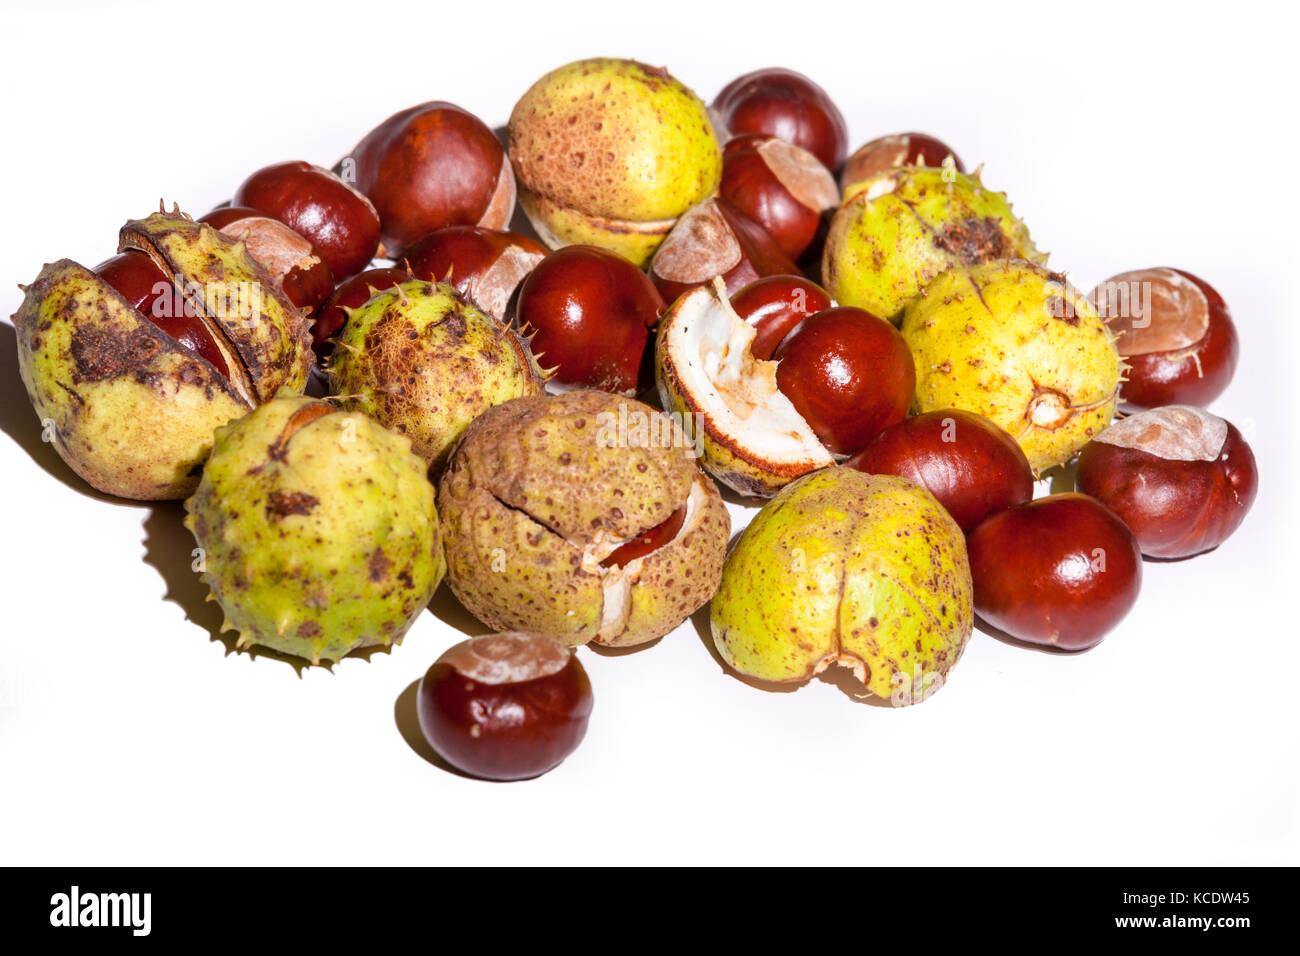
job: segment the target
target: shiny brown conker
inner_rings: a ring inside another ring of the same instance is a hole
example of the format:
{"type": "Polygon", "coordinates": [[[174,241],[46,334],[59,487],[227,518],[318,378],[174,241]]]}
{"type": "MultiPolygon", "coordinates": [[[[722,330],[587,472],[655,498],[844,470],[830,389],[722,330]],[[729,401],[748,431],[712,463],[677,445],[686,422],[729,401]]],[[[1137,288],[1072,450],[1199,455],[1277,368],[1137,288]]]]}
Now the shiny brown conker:
{"type": "Polygon", "coordinates": [[[1251,449],[1236,427],[1198,407],[1173,405],[1140,412],[1109,426],[1081,450],[1077,466],[1076,487],[1110,507],[1131,528],[1143,553],[1158,558],[1183,558],[1217,547],[1238,528],[1255,500],[1258,484],[1256,463],[1251,449]]]}
{"type": "Polygon", "coordinates": [[[1213,287],[1195,275],[1178,269],[1160,267],[1124,272],[1100,283],[1089,296],[1116,338],[1116,347],[1128,366],[1120,393],[1122,409],[1129,412],[1173,404],[1207,406],[1225,390],[1232,378],[1238,361],[1238,336],[1225,301],[1213,287]]]}
{"type": "Polygon", "coordinates": [[[756,335],[749,349],[754,357],[763,360],[771,359],[776,347],[796,326],[815,313],[831,308],[833,304],[829,294],[819,285],[801,276],[777,275],[756,280],[741,288],[730,297],[731,306],[738,316],[754,327],[756,335]]]}
{"type": "Polygon", "coordinates": [[[378,212],[368,199],[333,172],[302,161],[290,161],[269,166],[255,172],[237,188],[232,205],[252,208],[283,223],[307,240],[335,277],[343,278],[364,269],[375,256],[379,244],[380,226],[378,212]]]}
{"type": "Polygon", "coordinates": [[[740,76],[722,89],[710,108],[720,137],[724,142],[735,136],[751,133],[767,134],[799,146],[813,154],[829,171],[837,170],[844,161],[848,144],[846,124],[843,116],[824,89],[804,75],[784,68],[765,68],[740,76]]]}
{"type": "Polygon", "coordinates": [[[231,206],[217,209],[199,219],[213,226],[230,238],[243,241],[249,253],[263,265],[280,284],[283,291],[294,305],[309,312],[314,312],[330,294],[335,286],[330,267],[314,252],[312,244],[284,223],[248,207],[231,206]]]}
{"type": "Polygon", "coordinates": [[[945,160],[951,156],[955,172],[964,173],[965,168],[961,160],[947,144],[929,134],[909,132],[883,136],[868,142],[852,154],[846,162],[840,176],[840,187],[844,188],[890,170],[907,166],[942,166],[945,160]]]}
{"type": "Polygon", "coordinates": [[[958,408],[927,412],[887,426],[869,444],[845,463],[870,474],[890,474],[904,477],[926,488],[944,507],[966,534],[990,515],[1033,499],[1034,479],[1027,458],[1017,442],[1008,433],[984,417],[958,408]]]}
{"type": "Polygon", "coordinates": [[[1063,650],[1081,650],[1096,645],[1127,614],[1137,600],[1142,578],[1141,554],[1136,540],[1121,518],[1096,499],[1080,493],[1063,493],[1041,498],[991,515],[968,535],[968,552],[972,571],[976,611],[988,623],[1019,640],[1063,650]]]}
{"type": "Polygon", "coordinates": [[[516,321],[525,334],[532,333],[531,347],[542,367],[556,369],[551,381],[562,386],[579,386],[630,395],[647,383],[643,359],[654,327],[665,304],[646,274],[619,255],[595,246],[565,246],[547,255],[522,282],[516,310],[516,321]]]}
{"type": "Polygon", "coordinates": [[[472,638],[448,649],[427,671],[417,689],[417,716],[423,734],[435,751],[454,767],[479,778],[504,781],[534,778],[554,768],[575,750],[585,735],[593,703],[591,684],[574,651],[549,636],[516,632],[506,632],[472,638]]]}
{"type": "Polygon", "coordinates": [[[450,226],[430,233],[409,248],[403,258],[413,277],[426,280],[447,282],[485,311],[500,319],[505,319],[510,299],[524,278],[548,253],[540,243],[519,234],[473,226],[450,226]]]}
{"type": "Polygon", "coordinates": [[[913,396],[916,378],[911,353],[897,329],[885,320],[855,307],[836,307],[819,312],[796,326],[774,351],[777,385],[832,454],[851,454],[861,449],[886,426],[905,418],[913,396]]]}
{"type": "Polygon", "coordinates": [[[723,172],[718,194],[765,229],[791,259],[798,260],[816,238],[824,212],[839,205],[839,192],[834,178],[816,157],[806,150],[780,139],[759,134],[750,134],[732,139],[723,151],[723,172]]]}

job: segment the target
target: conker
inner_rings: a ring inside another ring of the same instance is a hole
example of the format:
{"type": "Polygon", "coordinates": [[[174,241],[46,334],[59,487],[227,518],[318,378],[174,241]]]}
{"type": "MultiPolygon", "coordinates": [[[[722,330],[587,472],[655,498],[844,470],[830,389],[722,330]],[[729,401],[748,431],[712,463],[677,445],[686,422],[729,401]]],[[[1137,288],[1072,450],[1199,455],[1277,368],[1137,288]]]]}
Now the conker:
{"type": "Polygon", "coordinates": [[[384,255],[399,259],[408,247],[432,231],[453,225],[477,225],[492,229],[504,229],[512,217],[516,193],[514,176],[503,148],[490,128],[474,115],[448,102],[428,102],[394,114],[366,135],[340,165],[355,174],[357,188],[369,198],[379,213],[384,255]]]}
{"type": "Polygon", "coordinates": [[[314,253],[312,244],[288,226],[251,208],[231,206],[217,209],[198,220],[210,224],[232,239],[244,241],[250,255],[262,263],[279,282],[283,291],[294,305],[309,312],[314,312],[330,294],[334,287],[333,275],[324,260],[314,253]]]}
{"type": "Polygon", "coordinates": [[[148,254],[135,250],[129,250],[107,259],[92,270],[125,298],[132,307],[168,336],[208,361],[223,376],[228,378],[230,374],[227,363],[210,330],[194,307],[176,287],[175,282],[160,269],[148,254]]]}
{"type": "Polygon", "coordinates": [[[956,173],[965,173],[965,168],[961,160],[947,144],[929,134],[910,132],[879,137],[865,144],[849,157],[840,175],[840,186],[845,189],[852,184],[866,180],[886,171],[907,166],[941,166],[951,156],[956,173]]]}
{"type": "Polygon", "coordinates": [[[837,170],[844,161],[848,143],[846,126],[843,116],[824,89],[802,74],[784,68],[766,68],[743,75],[724,87],[712,104],[711,112],[720,137],[724,142],[732,137],[750,133],[762,133],[787,141],[812,153],[829,170],[837,170]]]}
{"type": "Polygon", "coordinates": [[[762,226],[724,199],[716,197],[704,201],[686,212],[677,222],[653,257],[650,268],[651,279],[666,302],[671,302],[687,291],[721,276],[729,294],[759,278],[774,275],[797,275],[800,270],[762,226]]]}
{"type": "Polygon", "coordinates": [[[769,360],[780,343],[796,326],[815,313],[831,308],[833,303],[828,293],[819,285],[801,276],[779,275],[762,278],[746,285],[730,297],[730,303],[737,315],[755,329],[755,337],[749,348],[756,359],[769,360]]]}
{"type": "Polygon", "coordinates": [[[801,323],[781,342],[774,353],[777,386],[832,454],[852,454],[865,446],[883,428],[906,417],[916,382],[911,354],[899,332],[889,322],[858,308],[837,307],[818,312],[801,323]]]}
{"type": "Polygon", "coordinates": [[[313,346],[319,356],[326,356],[332,349],[332,341],[344,327],[348,319],[346,309],[356,309],[370,299],[375,292],[391,288],[411,279],[411,275],[403,268],[378,268],[361,272],[341,283],[321,306],[311,330],[313,346]]]}
{"type": "Polygon", "coordinates": [[[1257,469],[1252,451],[1236,427],[1198,407],[1173,405],[1140,412],[1111,425],[1081,450],[1075,486],[1109,506],[1132,530],[1144,555],[1160,558],[1183,558],[1217,547],[1239,527],[1254,501],[1257,489],[1257,469]]]}
{"type": "Polygon", "coordinates": [[[1019,640],[1064,650],[1081,650],[1096,645],[1130,611],[1138,596],[1142,576],[1140,551],[1132,532],[1116,514],[1096,499],[1080,493],[1064,493],[1037,499],[990,516],[968,535],[968,550],[973,578],[976,610],[985,621],[1019,640]]]}
{"type": "Polygon", "coordinates": [[[780,139],[759,134],[750,134],[732,139],[724,149],[720,195],[764,228],[791,259],[798,260],[816,238],[824,211],[838,207],[840,195],[834,178],[818,159],[806,150],[780,139]]]}
{"type": "Polygon", "coordinates": [[[476,777],[505,781],[536,777],[554,768],[575,750],[585,735],[593,702],[590,680],[573,651],[552,637],[520,632],[506,632],[472,638],[448,649],[426,672],[417,691],[417,713],[421,729],[432,748],[453,766],[476,777]]]}
{"type": "Polygon", "coordinates": [[[647,384],[643,360],[654,327],[665,303],[645,274],[625,258],[594,246],[565,246],[547,255],[523,281],[516,309],[516,322],[525,333],[533,332],[531,347],[542,367],[555,369],[551,381],[559,385],[586,387],[627,394],[635,393],[639,384],[647,384]]]}
{"type": "Polygon", "coordinates": [[[349,276],[365,268],[375,256],[379,244],[380,226],[378,213],[370,200],[329,170],[301,161],[291,161],[266,167],[254,173],[239,186],[234,196],[232,205],[253,208],[285,224],[307,240],[337,278],[349,276]]]}
{"type": "Polygon", "coordinates": [[[918,415],[885,427],[864,449],[845,463],[870,474],[891,474],[906,478],[928,489],[967,534],[989,515],[1032,500],[1034,480],[1027,458],[1017,442],[1009,434],[983,416],[959,409],[942,409],[918,415]]]}
{"type": "Polygon", "coordinates": [[[431,233],[409,248],[404,257],[407,267],[415,278],[447,282],[487,312],[499,319],[505,319],[510,299],[523,279],[548,253],[539,242],[515,233],[472,226],[450,226],[431,233]]]}
{"type": "Polygon", "coordinates": [[[1120,394],[1123,410],[1130,412],[1169,404],[1208,405],[1223,392],[1233,377],[1238,358],[1238,336],[1226,304],[1218,292],[1201,278],[1182,270],[1160,267],[1121,273],[1099,284],[1089,296],[1116,337],[1116,347],[1128,366],[1120,394]]]}

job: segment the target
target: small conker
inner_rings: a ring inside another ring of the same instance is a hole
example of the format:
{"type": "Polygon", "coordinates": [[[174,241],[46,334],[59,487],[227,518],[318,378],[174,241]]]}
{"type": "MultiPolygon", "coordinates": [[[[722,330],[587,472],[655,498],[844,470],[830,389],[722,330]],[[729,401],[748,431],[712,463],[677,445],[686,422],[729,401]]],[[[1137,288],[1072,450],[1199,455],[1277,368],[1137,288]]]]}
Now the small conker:
{"type": "Polygon", "coordinates": [[[759,134],[750,134],[732,139],[724,149],[720,195],[766,230],[789,257],[796,260],[812,245],[821,225],[823,212],[839,205],[839,192],[834,178],[822,163],[808,151],[783,140],[759,134]]]}
{"type": "Polygon", "coordinates": [[[404,257],[407,267],[415,278],[448,283],[496,318],[504,319],[511,298],[522,280],[548,253],[539,242],[512,232],[494,230],[473,226],[451,226],[432,232],[409,248],[404,257]]]}
{"type": "Polygon", "coordinates": [[[989,515],[1032,500],[1034,480],[1027,458],[1015,439],[985,417],[960,409],[944,409],[924,413],[885,427],[864,449],[845,463],[870,474],[890,474],[904,477],[928,489],[967,534],[989,515]]]}
{"type": "Polygon", "coordinates": [[[294,305],[309,312],[314,312],[330,294],[335,286],[330,267],[313,250],[312,244],[288,226],[251,208],[232,206],[218,209],[202,217],[199,221],[208,223],[230,238],[243,241],[249,253],[263,265],[280,283],[282,290],[294,305]]]}
{"type": "Polygon", "coordinates": [[[1081,450],[1075,486],[1109,506],[1132,530],[1144,555],[1162,558],[1183,558],[1217,547],[1238,528],[1253,503],[1257,489],[1257,471],[1253,453],[1238,429],[1223,419],[1196,407],[1173,405],[1140,412],[1111,425],[1081,450]]]}
{"type": "Polygon", "coordinates": [[[840,187],[847,189],[851,184],[864,181],[889,170],[909,166],[942,166],[947,158],[951,156],[956,173],[965,173],[965,168],[960,159],[948,145],[935,137],[923,133],[909,132],[880,137],[865,144],[848,158],[840,175],[840,187]]]}
{"type": "Polygon", "coordinates": [[[802,74],[784,68],[766,68],[743,75],[730,83],[715,98],[710,111],[721,139],[725,142],[732,137],[750,133],[762,133],[787,141],[812,153],[829,170],[837,170],[845,159],[848,142],[844,117],[824,89],[802,74]]]}
{"type": "Polygon", "coordinates": [[[970,532],[967,542],[973,580],[976,610],[985,621],[1017,639],[1063,650],[1081,650],[1096,645],[1127,614],[1137,600],[1142,577],[1141,554],[1133,534],[1115,513],[1093,497],[1077,493],[1064,493],[1041,498],[992,515],[970,532]]]}
{"type": "Polygon", "coordinates": [[[911,352],[892,323],[854,307],[836,307],[819,312],[802,322],[781,342],[774,353],[777,386],[832,454],[852,454],[864,446],[884,428],[905,418],[913,396],[915,376],[911,352]]]}
{"type": "Polygon", "coordinates": [[[578,386],[631,395],[648,381],[643,362],[651,334],[665,303],[646,275],[629,261],[612,252],[592,246],[565,246],[547,255],[523,281],[516,309],[516,322],[525,334],[532,332],[531,347],[542,367],[556,369],[550,381],[562,386],[578,386]]]}
{"type": "Polygon", "coordinates": [[[471,638],[448,649],[427,671],[417,689],[417,714],[422,733],[435,751],[456,768],[479,778],[506,781],[536,777],[554,768],[576,749],[586,732],[593,701],[590,682],[574,651],[552,637],[520,632],[505,632],[471,638]]]}
{"type": "Polygon", "coordinates": [[[365,136],[339,166],[354,173],[357,187],[373,202],[381,220],[384,255],[399,259],[408,247],[432,231],[451,225],[478,225],[493,229],[504,229],[512,216],[516,195],[514,176],[504,150],[491,129],[474,115],[450,103],[434,101],[414,106],[391,116],[365,136]]]}
{"type": "Polygon", "coordinates": [[[769,360],[780,343],[796,326],[815,313],[831,308],[834,302],[821,286],[801,276],[779,275],[759,279],[745,286],[730,297],[730,303],[737,315],[755,329],[755,337],[749,348],[756,359],[769,360]]]}
{"type": "Polygon", "coordinates": [[[391,288],[411,279],[410,275],[404,268],[375,268],[359,273],[344,281],[335,289],[321,306],[311,330],[314,350],[322,357],[329,354],[332,349],[332,341],[345,326],[348,318],[346,310],[358,308],[371,298],[375,292],[391,288]]]}
{"type": "Polygon", "coordinates": [[[1233,377],[1238,358],[1238,337],[1228,309],[1220,294],[1205,281],[1183,270],[1161,267],[1121,273],[1099,284],[1089,296],[1116,338],[1116,347],[1128,366],[1120,394],[1122,409],[1130,412],[1169,404],[1208,405],[1223,392],[1233,377]]]}
{"type": "Polygon", "coordinates": [[[650,268],[650,276],[665,301],[672,302],[687,291],[721,276],[729,294],[759,278],[774,275],[797,275],[800,270],[762,226],[724,199],[715,196],[691,208],[679,219],[654,255],[650,268]]]}
{"type": "Polygon", "coordinates": [[[378,214],[371,201],[330,170],[301,161],[290,161],[266,167],[254,173],[237,188],[231,205],[250,207],[283,223],[307,240],[336,277],[343,278],[364,269],[376,255],[381,227],[378,214]]]}

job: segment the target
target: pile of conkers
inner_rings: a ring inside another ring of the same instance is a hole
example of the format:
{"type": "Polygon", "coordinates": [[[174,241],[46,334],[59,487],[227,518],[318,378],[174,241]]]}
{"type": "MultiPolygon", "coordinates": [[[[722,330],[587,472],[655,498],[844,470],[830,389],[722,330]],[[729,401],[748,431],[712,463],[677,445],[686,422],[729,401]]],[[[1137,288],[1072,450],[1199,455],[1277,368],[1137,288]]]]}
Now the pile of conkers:
{"type": "Polygon", "coordinates": [[[1049,267],[1009,203],[939,139],[916,131],[879,136],[850,154],[846,122],[826,91],[802,74],[771,67],[736,78],[707,106],[667,70],[607,57],[573,62],[542,77],[517,102],[503,143],[481,119],[451,103],[430,100],[384,119],[331,168],[290,160],[252,172],[225,204],[198,219],[165,210],[122,227],[117,253],[90,271],[65,259],[44,268],[15,316],[22,379],[61,456],[96,489],[132,499],[187,498],[187,524],[209,556],[204,574],[243,646],[258,644],[320,664],[365,646],[397,644],[442,579],[493,632],[447,649],[419,683],[418,716],[423,735],[448,764],[474,776],[513,781],[555,768],[583,740],[593,691],[574,647],[589,642],[627,647],[661,638],[707,602],[717,650],[732,669],[760,681],[801,681],[835,663],[850,668],[872,693],[914,704],[938,689],[968,642],[974,615],[1015,640],[1067,651],[1095,646],[1138,600],[1144,558],[1181,559],[1215,548],[1239,527],[1256,496],[1256,463],[1241,432],[1207,410],[1234,374],[1239,340],[1224,299],[1203,279],[1169,267],[1122,272],[1084,296],[1049,267]],[[729,553],[730,522],[717,484],[767,501],[729,553]],[[1033,499],[1041,471],[1074,461],[1077,491],[1033,499]],[[528,224],[512,228],[517,199],[528,224]]]}

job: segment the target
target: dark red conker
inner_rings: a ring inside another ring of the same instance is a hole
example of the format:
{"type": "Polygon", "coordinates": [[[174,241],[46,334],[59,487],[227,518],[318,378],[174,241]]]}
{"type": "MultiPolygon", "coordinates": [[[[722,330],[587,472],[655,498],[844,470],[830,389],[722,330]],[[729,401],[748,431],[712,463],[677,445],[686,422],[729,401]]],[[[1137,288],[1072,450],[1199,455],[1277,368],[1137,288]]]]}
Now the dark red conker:
{"type": "Polygon", "coordinates": [[[975,609],[984,620],[1019,640],[1064,650],[1081,650],[1099,643],[1131,609],[1138,597],[1142,574],[1141,554],[1133,534],[1117,515],[1094,498],[1075,492],[1041,498],[992,515],[968,534],[968,549],[974,586],[975,609]]]}
{"type": "Polygon", "coordinates": [[[764,135],[750,134],[733,139],[724,149],[720,195],[764,228],[791,259],[798,260],[816,238],[824,212],[839,206],[839,191],[832,175],[811,153],[783,140],[764,135]]]}
{"type": "Polygon", "coordinates": [[[868,142],[856,151],[846,162],[840,176],[840,186],[844,188],[890,170],[908,166],[924,166],[939,167],[951,155],[955,172],[964,172],[965,168],[960,159],[948,145],[935,137],[922,133],[910,132],[884,136],[868,142]]]}
{"type": "Polygon", "coordinates": [[[435,751],[456,768],[480,778],[505,781],[533,778],[554,768],[576,749],[586,732],[593,701],[590,681],[573,651],[553,638],[516,631],[471,638],[450,648],[428,669],[417,690],[417,713],[422,732],[435,751]]]}
{"type": "Polygon", "coordinates": [[[845,463],[871,474],[890,474],[907,478],[931,491],[966,534],[991,514],[1032,500],[1034,480],[1028,460],[1017,442],[1006,432],[982,416],[964,410],[946,409],[924,413],[886,427],[861,451],[845,463]]]}
{"type": "Polygon", "coordinates": [[[291,161],[266,167],[254,173],[237,188],[232,205],[252,208],[283,223],[307,240],[329,268],[332,275],[341,279],[365,268],[376,255],[381,230],[378,214],[368,199],[330,171],[301,161],[291,161]]]}
{"type": "Polygon", "coordinates": [[[915,390],[915,373],[911,353],[897,329],[889,322],[855,307],[836,307],[819,312],[800,323],[775,350],[777,385],[825,446],[834,454],[852,454],[865,446],[883,428],[905,418],[915,390]]]}
{"type": "Polygon", "coordinates": [[[797,145],[815,155],[828,170],[837,170],[844,161],[848,144],[846,124],[843,116],[824,89],[804,75],[791,70],[776,67],[758,70],[741,76],[724,87],[712,103],[711,112],[724,142],[732,137],[750,133],[763,133],[797,145]]]}
{"type": "Polygon", "coordinates": [[[1258,480],[1255,459],[1249,446],[1235,426],[1201,409],[1188,406],[1168,406],[1133,414],[1106,429],[1080,451],[1075,482],[1079,490],[1096,497],[1119,515],[1133,532],[1143,553],[1158,558],[1184,558],[1218,546],[1240,526],[1255,499],[1258,480]]]}
{"type": "Polygon", "coordinates": [[[643,359],[654,327],[665,304],[646,274],[621,256],[593,246],[565,246],[549,254],[523,281],[516,310],[517,322],[525,332],[535,331],[531,346],[543,368],[556,368],[552,381],[563,385],[580,386],[627,394],[634,393],[642,382],[643,359]]]}
{"type": "Polygon", "coordinates": [[[539,242],[512,232],[494,230],[473,226],[451,226],[430,233],[407,250],[404,260],[413,277],[429,281],[447,282],[485,311],[499,319],[505,319],[509,301],[522,280],[548,253],[539,242]]]}
{"type": "Polygon", "coordinates": [[[832,307],[832,299],[822,287],[802,276],[778,275],[759,279],[741,288],[730,299],[731,306],[738,316],[754,327],[756,335],[749,349],[756,359],[769,360],[782,340],[798,325],[813,314],[832,307]]]}

